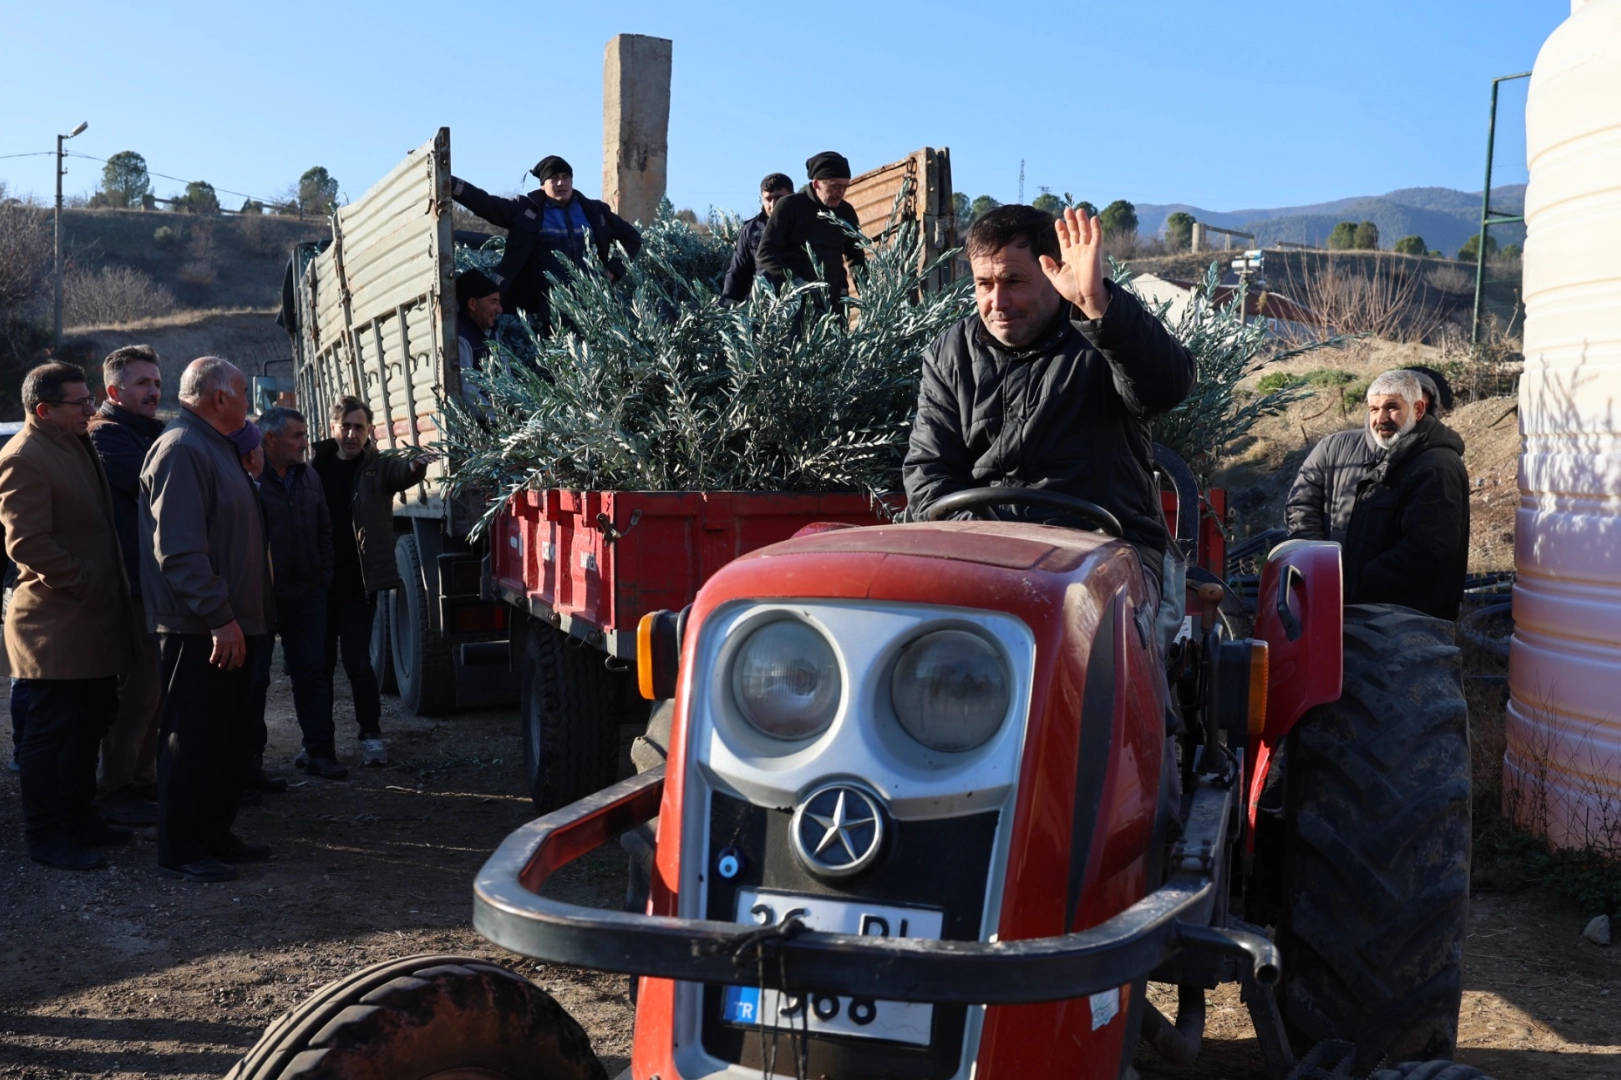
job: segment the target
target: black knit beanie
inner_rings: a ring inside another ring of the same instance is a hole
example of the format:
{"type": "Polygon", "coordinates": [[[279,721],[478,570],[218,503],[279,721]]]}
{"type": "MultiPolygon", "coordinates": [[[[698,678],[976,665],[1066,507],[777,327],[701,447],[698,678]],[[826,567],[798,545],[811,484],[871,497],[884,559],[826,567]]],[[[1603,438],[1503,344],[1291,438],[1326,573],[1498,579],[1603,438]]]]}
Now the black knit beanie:
{"type": "Polygon", "coordinates": [[[851,170],[848,160],[842,155],[833,151],[826,151],[815,155],[806,161],[809,180],[851,179],[851,170]]]}

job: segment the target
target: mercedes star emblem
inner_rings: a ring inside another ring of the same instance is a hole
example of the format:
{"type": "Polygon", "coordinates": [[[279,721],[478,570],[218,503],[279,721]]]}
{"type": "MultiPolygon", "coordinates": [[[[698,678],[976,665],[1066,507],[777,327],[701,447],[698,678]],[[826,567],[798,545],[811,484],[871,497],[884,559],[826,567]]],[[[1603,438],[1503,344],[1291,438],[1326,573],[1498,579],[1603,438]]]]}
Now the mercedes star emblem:
{"type": "Polygon", "coordinates": [[[869,868],[880,854],[885,840],[885,814],[877,797],[854,785],[835,783],[816,788],[796,809],[791,825],[793,845],[802,864],[818,876],[836,878],[851,876],[869,868]]]}

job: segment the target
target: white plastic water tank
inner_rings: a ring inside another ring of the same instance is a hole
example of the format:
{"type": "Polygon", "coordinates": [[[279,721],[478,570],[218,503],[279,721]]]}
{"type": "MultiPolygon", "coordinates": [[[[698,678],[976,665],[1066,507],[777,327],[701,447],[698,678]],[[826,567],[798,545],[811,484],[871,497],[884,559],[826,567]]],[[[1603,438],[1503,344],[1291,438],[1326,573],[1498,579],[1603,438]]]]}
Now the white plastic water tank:
{"type": "Polygon", "coordinates": [[[1528,94],[1526,133],[1530,176],[1526,199],[1524,370],[1519,395],[1522,447],[1516,532],[1515,634],[1511,644],[1508,740],[1504,775],[1506,809],[1559,845],[1580,846],[1607,833],[1611,843],[1621,841],[1621,0],[1575,0],[1570,17],[1546,41],[1536,61],[1528,94]]]}

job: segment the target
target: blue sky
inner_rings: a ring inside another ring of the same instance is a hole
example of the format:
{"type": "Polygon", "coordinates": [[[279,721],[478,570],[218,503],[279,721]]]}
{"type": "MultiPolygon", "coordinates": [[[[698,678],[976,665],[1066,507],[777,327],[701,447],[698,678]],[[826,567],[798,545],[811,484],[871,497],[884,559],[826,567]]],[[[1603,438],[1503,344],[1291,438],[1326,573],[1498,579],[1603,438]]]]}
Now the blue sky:
{"type": "MultiPolygon", "coordinates": [[[[298,0],[267,6],[94,2],[8,5],[0,51],[0,155],[52,149],[54,136],[87,119],[91,127],[69,147],[99,157],[134,148],[155,171],[255,195],[275,195],[312,164],[326,165],[352,199],[442,124],[451,126],[455,172],[495,191],[517,190],[528,167],[547,152],[571,159],[581,191],[599,194],[603,44],[619,31],[674,39],[669,194],[678,206],[744,208],[754,203],[757,179],[777,169],[801,179],[804,159],[823,148],[841,149],[859,173],[925,145],[950,147],[957,190],[1015,200],[1022,157],[1028,201],[1042,184],[1102,204],[1121,196],[1139,203],[1185,202],[1215,210],[1294,205],[1428,184],[1479,190],[1490,78],[1529,69],[1543,40],[1569,13],[1569,0],[1389,0],[1222,3],[914,3],[680,4],[643,2],[309,3],[298,0]]],[[[1506,97],[1498,179],[1523,182],[1522,90],[1506,97]]],[[[0,158],[0,179],[13,191],[52,192],[50,157],[0,158]]],[[[101,166],[73,161],[66,190],[93,191],[101,166]]],[[[174,194],[183,185],[157,180],[158,194],[174,194]]]]}

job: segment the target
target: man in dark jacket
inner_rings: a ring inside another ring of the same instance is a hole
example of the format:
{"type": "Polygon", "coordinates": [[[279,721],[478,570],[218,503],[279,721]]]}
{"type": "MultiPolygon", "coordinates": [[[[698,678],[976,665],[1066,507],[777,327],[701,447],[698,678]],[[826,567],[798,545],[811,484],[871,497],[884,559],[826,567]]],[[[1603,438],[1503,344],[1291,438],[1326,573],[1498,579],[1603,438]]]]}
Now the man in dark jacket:
{"type": "MultiPolygon", "coordinates": [[[[161,400],[162,380],[158,353],[147,344],[118,348],[104,359],[102,370],[107,399],[89,425],[89,437],[104,469],[112,496],[114,522],[136,609],[141,607],[138,505],[141,466],[148,450],[166,425],[155,417],[161,400]]],[[[127,826],[157,824],[156,789],[157,738],[162,701],[156,636],[146,629],[142,618],[135,662],[118,682],[118,715],[101,744],[100,805],[105,817],[127,826]]]]}
{"type": "Polygon", "coordinates": [[[273,622],[272,590],[262,511],[252,479],[246,474],[231,436],[247,426],[248,380],[233,364],[216,357],[202,357],[187,366],[180,383],[181,412],[152,445],[141,470],[140,528],[142,587],[148,629],[157,633],[165,694],[160,732],[158,862],[164,873],[198,882],[225,881],[237,876],[231,864],[269,858],[269,846],[244,842],[230,831],[239,808],[248,743],[248,707],[252,674],[273,622]]]}
{"type": "Polygon", "coordinates": [[[855,208],[844,200],[852,173],[846,157],[828,150],[807,159],[808,187],[779,201],[772,210],[759,241],[755,255],[758,268],[775,285],[824,280],[835,299],[849,294],[845,260],[858,267],[866,257],[856,238],[861,226],[855,208]]]}
{"type": "MultiPolygon", "coordinates": [[[[328,598],[323,672],[329,692],[340,656],[351,686],[363,765],[387,765],[386,746],[380,732],[381,696],[369,652],[379,593],[402,585],[394,556],[393,505],[395,495],[423,481],[428,462],[380,456],[372,439],[374,420],[370,406],[354,396],[344,396],[332,407],[331,438],[316,445],[311,465],[321,481],[332,524],[333,586],[328,598]]],[[[312,758],[301,753],[296,763],[306,768],[312,758]]]]}
{"type": "Polygon", "coordinates": [[[588,254],[594,254],[613,281],[625,274],[624,264],[611,249],[617,242],[632,259],[639,252],[642,240],[638,231],[603,203],[574,192],[572,167],[561,157],[554,155],[543,158],[530,172],[542,183],[540,189],[515,198],[496,197],[459,178],[452,177],[453,198],[477,216],[508,230],[504,253],[494,275],[501,289],[501,303],[507,311],[523,310],[542,333],[549,325],[547,272],[557,279],[566,278],[573,269],[586,267],[588,254]]]}
{"type": "Polygon", "coordinates": [[[490,334],[503,311],[499,286],[479,269],[469,269],[456,278],[458,358],[459,370],[478,370],[489,356],[490,334]]]}
{"type": "MultiPolygon", "coordinates": [[[[265,463],[259,489],[271,555],[277,632],[281,639],[286,672],[291,682],[296,716],[302,731],[307,771],[329,779],[345,779],[348,770],[336,761],[331,693],[324,670],[328,591],[334,578],[331,517],[320,480],[304,461],[308,447],[307,422],[297,410],[278,406],[265,411],[257,421],[263,437],[265,463]]],[[[267,648],[261,653],[252,689],[253,749],[261,765],[267,737],[264,721],[266,697],[271,677],[271,650],[267,648]]]]}
{"type": "Polygon", "coordinates": [[[1286,515],[1290,538],[1335,541],[1343,546],[1344,602],[1399,604],[1442,619],[1456,620],[1467,570],[1469,530],[1468,478],[1461,437],[1429,413],[1422,383],[1412,370],[1393,370],[1376,377],[1367,390],[1368,422],[1365,428],[1324,437],[1308,455],[1289,494],[1286,515]]]}
{"type": "Polygon", "coordinates": [[[793,194],[793,182],[785,174],[773,173],[762,179],[760,195],[762,211],[742,225],[724,281],[722,295],[725,300],[740,304],[748,299],[756,273],[756,250],[770,216],[777,203],[793,194]]]}
{"type": "MultiPolygon", "coordinates": [[[[1158,594],[1170,541],[1153,475],[1150,417],[1182,402],[1194,384],[1196,369],[1191,355],[1133,295],[1109,282],[1102,265],[1102,233],[1096,219],[1070,208],[1060,222],[1034,207],[1009,204],[976,220],[967,241],[979,311],[945,331],[924,353],[918,408],[903,469],[910,511],[920,513],[945,496],[965,489],[1001,485],[1045,489],[1090,500],[1113,513],[1139,554],[1151,589],[1158,594]]],[[[1054,511],[1022,506],[997,506],[994,513],[1002,519],[1080,524],[1054,511]]]]}

